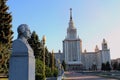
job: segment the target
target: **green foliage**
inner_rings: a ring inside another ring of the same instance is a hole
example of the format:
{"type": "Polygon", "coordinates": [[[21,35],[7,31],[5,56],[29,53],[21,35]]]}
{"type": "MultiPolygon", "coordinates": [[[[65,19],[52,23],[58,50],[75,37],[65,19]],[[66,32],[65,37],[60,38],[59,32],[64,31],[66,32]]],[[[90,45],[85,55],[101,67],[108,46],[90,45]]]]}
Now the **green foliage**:
{"type": "Polygon", "coordinates": [[[53,50],[51,56],[52,54],[52,64],[51,62],[52,66],[51,68],[53,72],[54,70],[54,66],[55,68],[54,61],[54,55],[53,50]]]}
{"type": "Polygon", "coordinates": [[[11,14],[6,11],[9,9],[7,5],[6,4],[6,0],[1,0],[0,5],[0,42],[4,44],[8,44],[9,46],[9,48],[11,48],[12,38],[13,38],[12,35],[13,34],[11,22],[12,22],[12,18],[11,14]]]}
{"type": "Polygon", "coordinates": [[[13,34],[11,22],[12,22],[12,18],[11,13],[7,12],[8,8],[9,9],[7,5],[6,6],[6,1],[8,0],[0,0],[0,73],[2,73],[7,74],[8,72],[9,63],[8,60],[9,62],[10,50],[13,36],[11,35],[13,34]]]}
{"type": "Polygon", "coordinates": [[[109,71],[111,70],[110,63],[108,61],[106,64],[106,70],[109,71]]]}
{"type": "MultiPolygon", "coordinates": [[[[43,71],[44,73],[43,68],[43,62],[38,59],[36,59],[36,67],[35,72],[36,76],[36,80],[40,80],[44,79],[43,71]]],[[[46,77],[50,77],[55,76],[55,78],[58,74],[58,72],[57,68],[54,68],[54,71],[51,71],[51,68],[47,66],[46,67],[45,71],[46,69],[45,73],[46,77]]]]}
{"type": "Polygon", "coordinates": [[[54,68],[53,76],[56,77],[58,76],[58,69],[56,68],[54,68]]]}
{"type": "Polygon", "coordinates": [[[46,70],[45,68],[46,72],[45,70],[46,77],[50,77],[53,76],[53,73],[50,68],[46,66],[46,70]]]}
{"type": "Polygon", "coordinates": [[[49,63],[50,61],[49,66],[52,70],[52,53],[49,53],[49,63]]]}
{"type": "Polygon", "coordinates": [[[43,74],[43,62],[38,59],[36,59],[36,67],[35,72],[36,74],[39,73],[43,74]]]}
{"type": "Polygon", "coordinates": [[[54,52],[53,54],[51,53],[49,53],[49,63],[50,61],[49,68],[50,66],[53,71],[56,66],[56,62],[55,64],[56,60],[54,56],[54,52]]]}
{"type": "Polygon", "coordinates": [[[43,75],[43,71],[44,73],[43,68],[43,62],[38,59],[36,59],[36,64],[35,73],[36,77],[35,75],[36,79],[37,80],[44,80],[45,79],[45,75],[43,75]]]}
{"type": "Polygon", "coordinates": [[[113,70],[117,70],[118,66],[118,63],[116,62],[112,65],[113,69],[113,70]]]}
{"type": "Polygon", "coordinates": [[[44,54],[40,54],[43,52],[41,48],[42,48],[42,45],[40,41],[38,36],[35,31],[33,31],[31,37],[28,41],[34,52],[35,58],[39,59],[37,58],[39,58],[41,61],[43,57],[41,56],[44,54]]]}
{"type": "Polygon", "coordinates": [[[56,60],[55,62],[55,57],[53,52],[53,50],[51,54],[50,52],[50,55],[51,59],[50,57],[51,61],[50,59],[51,65],[50,66],[54,77],[57,77],[58,75],[58,70],[55,65],[57,64],[55,64],[56,60]]]}
{"type": "Polygon", "coordinates": [[[117,70],[119,70],[120,72],[120,63],[118,63],[117,70]]]}
{"type": "Polygon", "coordinates": [[[66,65],[64,60],[62,61],[62,65],[64,69],[65,71],[66,69],[66,65]]]}
{"type": "Polygon", "coordinates": [[[50,62],[50,58],[49,54],[50,54],[46,46],[45,49],[45,64],[50,67],[49,65],[52,64],[50,62]]]}
{"type": "MultiPolygon", "coordinates": [[[[53,76],[57,76],[58,72],[59,71],[57,69],[52,70],[54,71],[51,71],[52,68],[52,63],[51,65],[52,61],[53,58],[54,62],[56,61],[55,60],[54,56],[52,59],[52,55],[48,50],[47,48],[48,47],[44,47],[42,41],[40,41],[38,36],[35,31],[33,31],[31,37],[32,38],[28,40],[28,41],[34,52],[35,57],[36,61],[36,80],[43,80],[41,79],[46,77],[44,76],[49,77],[55,75],[53,76]],[[46,75],[42,75],[44,74],[43,67],[43,56],[45,56],[45,60],[46,69],[45,74],[46,75]],[[45,48],[45,55],[44,54],[43,52],[44,48],[45,48]]],[[[55,62],[54,65],[53,63],[54,67],[55,69],[55,62]]]]}
{"type": "Polygon", "coordinates": [[[102,63],[101,71],[102,70],[106,71],[104,70],[106,70],[105,63],[102,63]]]}
{"type": "Polygon", "coordinates": [[[35,76],[35,80],[45,80],[44,75],[39,73],[38,72],[35,76]]]}
{"type": "Polygon", "coordinates": [[[113,70],[120,70],[120,63],[116,62],[114,62],[113,66],[112,64],[113,70]]]}
{"type": "MultiPolygon", "coordinates": [[[[40,41],[38,36],[35,31],[33,31],[31,37],[32,38],[28,40],[28,41],[34,52],[35,58],[40,60],[43,61],[43,55],[44,57],[43,53],[43,49],[44,51],[43,47],[44,49],[42,42],[43,41],[40,41]]],[[[50,62],[49,52],[46,46],[45,49],[45,63],[48,67],[50,63],[49,60],[50,62]]]]}
{"type": "Polygon", "coordinates": [[[101,70],[108,71],[112,70],[111,69],[110,63],[108,62],[104,63],[102,63],[102,65],[101,70]]]}
{"type": "Polygon", "coordinates": [[[8,74],[6,73],[8,73],[9,61],[10,53],[11,53],[9,49],[8,50],[8,45],[0,43],[0,73],[8,74]]]}

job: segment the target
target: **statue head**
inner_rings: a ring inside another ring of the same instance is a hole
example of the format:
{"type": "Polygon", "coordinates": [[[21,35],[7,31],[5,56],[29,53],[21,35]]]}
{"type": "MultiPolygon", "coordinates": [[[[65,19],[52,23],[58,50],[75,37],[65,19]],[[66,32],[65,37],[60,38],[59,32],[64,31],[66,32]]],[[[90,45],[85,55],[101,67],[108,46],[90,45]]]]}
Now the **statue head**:
{"type": "Polygon", "coordinates": [[[23,37],[27,39],[31,38],[31,33],[29,28],[27,24],[23,24],[19,25],[17,30],[18,32],[18,38],[19,38],[23,37]]]}

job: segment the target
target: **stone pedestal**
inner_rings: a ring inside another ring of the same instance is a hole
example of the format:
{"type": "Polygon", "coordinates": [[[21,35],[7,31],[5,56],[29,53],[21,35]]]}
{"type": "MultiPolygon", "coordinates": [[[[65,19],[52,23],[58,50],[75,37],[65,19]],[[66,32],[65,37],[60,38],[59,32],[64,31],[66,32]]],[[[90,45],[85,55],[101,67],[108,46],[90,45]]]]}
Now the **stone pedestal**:
{"type": "Polygon", "coordinates": [[[23,42],[21,39],[18,39],[14,41],[12,47],[12,54],[10,58],[10,62],[9,75],[9,80],[35,80],[35,59],[33,53],[33,51],[28,43],[23,42]]]}

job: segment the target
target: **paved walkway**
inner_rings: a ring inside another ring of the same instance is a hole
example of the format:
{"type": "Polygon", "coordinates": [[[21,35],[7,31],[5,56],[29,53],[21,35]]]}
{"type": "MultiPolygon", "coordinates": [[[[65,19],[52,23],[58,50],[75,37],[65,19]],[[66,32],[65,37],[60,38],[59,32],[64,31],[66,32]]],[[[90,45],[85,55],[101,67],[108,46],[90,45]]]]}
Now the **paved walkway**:
{"type": "Polygon", "coordinates": [[[65,72],[64,75],[64,80],[118,80],[116,79],[110,79],[97,76],[96,76],[92,74],[93,75],[84,73],[70,72],[65,72]]]}

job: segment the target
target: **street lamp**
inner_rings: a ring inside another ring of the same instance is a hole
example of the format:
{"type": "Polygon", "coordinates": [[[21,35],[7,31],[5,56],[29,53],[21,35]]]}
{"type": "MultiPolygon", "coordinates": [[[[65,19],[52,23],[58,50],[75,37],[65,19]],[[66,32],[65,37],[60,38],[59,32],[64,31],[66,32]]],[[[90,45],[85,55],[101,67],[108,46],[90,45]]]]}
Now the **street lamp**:
{"type": "Polygon", "coordinates": [[[54,51],[52,49],[52,71],[54,71],[54,51]]]}
{"type": "Polygon", "coordinates": [[[43,47],[43,74],[45,78],[45,45],[46,39],[45,34],[42,39],[43,47]]]}

